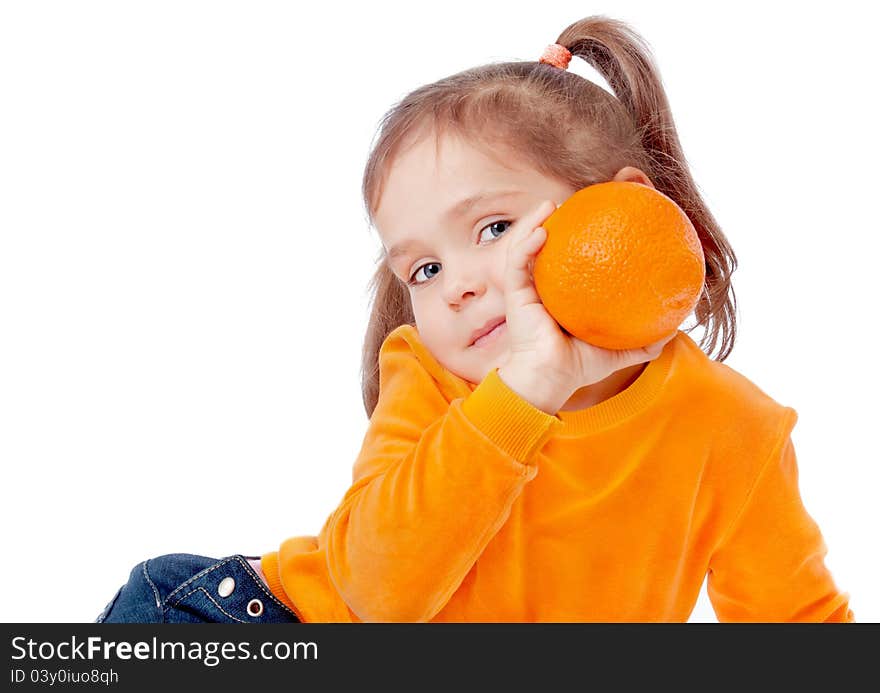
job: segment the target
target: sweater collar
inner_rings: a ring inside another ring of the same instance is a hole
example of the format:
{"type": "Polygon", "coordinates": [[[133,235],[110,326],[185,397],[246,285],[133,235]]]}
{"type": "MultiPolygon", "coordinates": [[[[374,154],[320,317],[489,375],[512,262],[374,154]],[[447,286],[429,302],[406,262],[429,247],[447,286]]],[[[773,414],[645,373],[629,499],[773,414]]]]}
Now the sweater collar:
{"type": "Polygon", "coordinates": [[[679,341],[687,336],[680,330],[678,335],[665,346],[660,356],[650,362],[635,381],[623,391],[604,401],[584,409],[558,412],[557,416],[563,423],[556,435],[564,437],[579,436],[596,432],[611,427],[644,410],[656,399],[668,377],[679,341]]]}
{"type": "MultiPolygon", "coordinates": [[[[677,335],[665,345],[663,352],[651,362],[633,383],[620,393],[602,402],[584,409],[558,412],[557,417],[562,423],[555,435],[563,437],[581,436],[612,427],[647,408],[657,397],[664,385],[672,368],[676,352],[686,347],[686,342],[691,338],[680,329],[677,335]]],[[[406,324],[403,328],[411,337],[413,345],[417,344],[421,360],[425,363],[432,364],[435,376],[452,385],[454,396],[466,396],[476,388],[477,384],[469,382],[451,373],[441,366],[422,343],[415,326],[406,324]]]]}

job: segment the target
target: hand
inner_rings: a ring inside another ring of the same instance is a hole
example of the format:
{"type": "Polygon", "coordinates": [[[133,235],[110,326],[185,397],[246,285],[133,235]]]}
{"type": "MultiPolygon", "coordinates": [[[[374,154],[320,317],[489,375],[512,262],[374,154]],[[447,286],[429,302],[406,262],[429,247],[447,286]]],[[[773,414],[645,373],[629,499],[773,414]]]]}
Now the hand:
{"type": "Polygon", "coordinates": [[[513,390],[543,410],[555,414],[575,390],[603,380],[616,371],[657,358],[667,343],[676,336],[677,331],[643,348],[624,350],[610,350],[589,344],[563,331],[543,305],[535,288],[531,271],[535,257],[547,239],[546,230],[540,226],[557,208],[553,201],[545,200],[515,224],[510,231],[504,287],[508,338],[510,346],[509,358],[499,369],[499,375],[513,390]]]}

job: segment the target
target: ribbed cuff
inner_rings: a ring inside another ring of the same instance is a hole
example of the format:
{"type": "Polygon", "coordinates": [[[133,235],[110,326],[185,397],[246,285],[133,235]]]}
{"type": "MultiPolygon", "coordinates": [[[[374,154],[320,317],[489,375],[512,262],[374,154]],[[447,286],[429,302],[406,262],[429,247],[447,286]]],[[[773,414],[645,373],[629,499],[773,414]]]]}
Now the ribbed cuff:
{"type": "Polygon", "coordinates": [[[280,572],[278,566],[278,556],[277,551],[261,556],[261,567],[265,576],[268,585],[272,593],[281,601],[292,610],[296,612],[296,608],[290,600],[284,590],[280,580],[280,572]]]}
{"type": "Polygon", "coordinates": [[[561,425],[560,419],[537,408],[513,391],[499,376],[496,368],[489,372],[483,380],[462,403],[462,410],[466,417],[489,438],[512,457],[527,464],[550,436],[557,425],[561,425]]]}

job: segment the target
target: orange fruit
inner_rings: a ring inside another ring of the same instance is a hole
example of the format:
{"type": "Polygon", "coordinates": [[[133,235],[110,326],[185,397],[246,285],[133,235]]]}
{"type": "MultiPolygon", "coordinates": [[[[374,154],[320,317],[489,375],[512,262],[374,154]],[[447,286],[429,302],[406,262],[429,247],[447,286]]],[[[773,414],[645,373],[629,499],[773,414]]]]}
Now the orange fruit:
{"type": "Polygon", "coordinates": [[[704,254],[695,229],[684,211],[669,197],[648,186],[632,182],[612,181],[588,186],[573,194],[542,223],[548,237],[532,264],[535,287],[546,309],[559,325],[572,335],[591,344],[610,349],[628,349],[646,346],[674,332],[695,306],[701,293],[705,276],[704,254]]]}

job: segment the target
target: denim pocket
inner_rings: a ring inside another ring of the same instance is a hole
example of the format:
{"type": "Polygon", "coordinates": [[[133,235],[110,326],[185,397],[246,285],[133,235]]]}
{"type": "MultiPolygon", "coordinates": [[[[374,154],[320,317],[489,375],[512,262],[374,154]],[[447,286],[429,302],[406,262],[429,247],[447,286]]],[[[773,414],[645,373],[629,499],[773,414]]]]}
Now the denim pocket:
{"type": "Polygon", "coordinates": [[[232,622],[245,623],[249,621],[239,617],[220,603],[216,597],[211,595],[203,585],[191,585],[189,590],[178,595],[167,605],[165,613],[166,623],[228,623],[232,622]]]}

